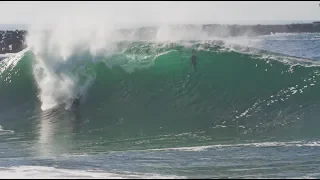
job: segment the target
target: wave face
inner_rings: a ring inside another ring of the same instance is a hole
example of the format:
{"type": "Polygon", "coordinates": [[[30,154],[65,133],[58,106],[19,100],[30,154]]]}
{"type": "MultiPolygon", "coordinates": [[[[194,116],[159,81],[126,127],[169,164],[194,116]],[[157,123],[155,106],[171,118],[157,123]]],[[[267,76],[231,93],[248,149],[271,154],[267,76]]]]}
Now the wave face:
{"type": "Polygon", "coordinates": [[[211,143],[216,141],[233,140],[241,138],[287,138],[294,137],[319,136],[318,125],[320,92],[319,85],[319,78],[320,72],[316,62],[309,62],[284,56],[276,59],[262,51],[254,54],[228,50],[219,42],[213,41],[202,43],[196,41],[175,43],[133,42],[124,41],[113,44],[112,53],[104,52],[93,55],[88,50],[72,54],[63,60],[45,53],[38,54],[31,51],[21,52],[16,58],[7,58],[1,62],[0,87],[0,124],[19,132],[16,122],[34,119],[62,119],[66,121],[75,115],[78,124],[76,126],[81,138],[102,137],[108,140],[148,137],[143,140],[153,141],[151,137],[156,137],[153,142],[156,147],[163,146],[163,142],[174,146],[187,143],[211,143]],[[189,59],[193,49],[197,50],[198,65],[196,72],[190,71],[189,59]],[[83,96],[77,109],[70,108],[74,99],[79,94],[83,96]]]}

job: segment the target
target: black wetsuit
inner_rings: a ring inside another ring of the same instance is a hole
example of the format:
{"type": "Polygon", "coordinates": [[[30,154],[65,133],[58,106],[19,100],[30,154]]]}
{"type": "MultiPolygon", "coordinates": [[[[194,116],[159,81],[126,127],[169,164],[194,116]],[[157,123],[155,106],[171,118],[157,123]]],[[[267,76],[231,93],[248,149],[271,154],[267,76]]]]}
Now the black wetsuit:
{"type": "Polygon", "coordinates": [[[194,65],[196,65],[197,61],[196,63],[196,56],[194,55],[192,55],[191,59],[191,63],[194,65]]]}
{"type": "Polygon", "coordinates": [[[78,98],[74,100],[73,105],[74,107],[78,107],[80,104],[80,98],[79,100],[78,98]]]}
{"type": "Polygon", "coordinates": [[[194,68],[195,69],[196,69],[197,61],[197,59],[195,55],[192,55],[191,59],[191,63],[194,68]]]}

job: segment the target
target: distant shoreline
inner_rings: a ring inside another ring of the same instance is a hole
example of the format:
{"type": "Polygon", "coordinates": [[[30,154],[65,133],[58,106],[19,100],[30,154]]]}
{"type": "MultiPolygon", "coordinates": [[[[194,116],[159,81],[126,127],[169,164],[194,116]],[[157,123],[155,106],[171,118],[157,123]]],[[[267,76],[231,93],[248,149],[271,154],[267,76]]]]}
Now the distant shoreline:
{"type": "MultiPolygon", "coordinates": [[[[248,36],[269,35],[273,33],[320,33],[320,21],[315,21],[311,23],[281,24],[269,24],[265,25],[259,24],[251,25],[229,24],[220,24],[186,25],[174,25],[168,26],[173,30],[192,30],[194,29],[199,30],[199,29],[206,33],[208,36],[229,37],[244,36],[248,36]]],[[[27,30],[0,30],[0,54],[13,53],[19,52],[27,47],[25,40],[27,34],[27,30]]],[[[151,39],[155,37],[158,31],[158,27],[140,27],[142,28],[128,29],[120,29],[119,31],[124,37],[129,36],[137,36],[145,38],[147,40],[151,39]]]]}

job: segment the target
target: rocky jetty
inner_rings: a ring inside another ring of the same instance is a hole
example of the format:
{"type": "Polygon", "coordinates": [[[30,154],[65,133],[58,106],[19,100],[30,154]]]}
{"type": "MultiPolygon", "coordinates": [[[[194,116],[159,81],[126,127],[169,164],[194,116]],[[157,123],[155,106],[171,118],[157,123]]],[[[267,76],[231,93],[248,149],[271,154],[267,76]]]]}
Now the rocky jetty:
{"type": "Polygon", "coordinates": [[[6,31],[2,30],[1,32],[0,30],[0,54],[12,53],[16,53],[22,50],[27,47],[26,43],[25,42],[25,38],[27,33],[28,32],[24,30],[6,31]]]}

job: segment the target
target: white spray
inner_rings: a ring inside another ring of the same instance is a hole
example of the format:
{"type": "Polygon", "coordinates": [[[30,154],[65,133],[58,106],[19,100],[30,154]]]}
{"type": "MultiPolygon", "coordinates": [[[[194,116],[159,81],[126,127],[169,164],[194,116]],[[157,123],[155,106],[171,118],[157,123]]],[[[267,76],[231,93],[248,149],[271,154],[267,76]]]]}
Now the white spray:
{"type": "MultiPolygon", "coordinates": [[[[211,38],[199,27],[185,29],[185,28],[168,27],[169,24],[180,23],[192,23],[196,21],[194,18],[201,15],[193,12],[203,10],[199,3],[167,3],[163,2],[147,3],[128,3],[85,2],[81,3],[58,3],[46,4],[49,11],[41,11],[31,25],[28,31],[27,44],[35,56],[35,63],[33,71],[39,90],[39,98],[42,103],[42,110],[49,109],[63,103],[68,109],[78,92],[84,96],[95,79],[95,73],[86,73],[84,68],[81,64],[89,63],[92,59],[75,59],[74,56],[88,52],[91,57],[103,54],[112,54],[116,49],[114,42],[121,40],[133,40],[131,38],[143,39],[143,37],[125,37],[117,31],[120,28],[131,28],[148,23],[160,27],[157,31],[152,39],[156,41],[203,40],[207,40],[211,38]],[[86,81],[80,85],[80,79],[77,73],[80,73],[86,76],[86,81]],[[58,5],[63,7],[57,9],[58,5]]],[[[220,18],[221,4],[212,4],[212,8],[216,8],[214,11],[208,10],[215,19],[220,18]]],[[[198,21],[197,24],[210,23],[209,21],[198,21]]],[[[218,30],[217,34],[225,30],[218,30]]],[[[203,18],[208,16],[200,16],[203,18]]]]}

